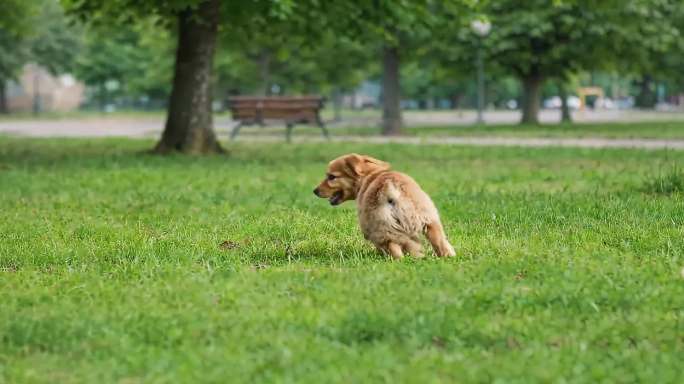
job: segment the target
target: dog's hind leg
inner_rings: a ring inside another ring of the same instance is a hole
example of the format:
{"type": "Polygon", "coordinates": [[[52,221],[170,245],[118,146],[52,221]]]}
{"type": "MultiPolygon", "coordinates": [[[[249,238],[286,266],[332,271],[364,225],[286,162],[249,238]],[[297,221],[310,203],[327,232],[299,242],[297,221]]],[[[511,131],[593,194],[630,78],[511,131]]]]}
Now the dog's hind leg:
{"type": "Polygon", "coordinates": [[[425,229],[425,233],[434,250],[437,255],[441,257],[448,256],[455,256],[455,251],[451,244],[447,240],[442,226],[439,221],[434,221],[434,222],[427,224],[425,229]]]}

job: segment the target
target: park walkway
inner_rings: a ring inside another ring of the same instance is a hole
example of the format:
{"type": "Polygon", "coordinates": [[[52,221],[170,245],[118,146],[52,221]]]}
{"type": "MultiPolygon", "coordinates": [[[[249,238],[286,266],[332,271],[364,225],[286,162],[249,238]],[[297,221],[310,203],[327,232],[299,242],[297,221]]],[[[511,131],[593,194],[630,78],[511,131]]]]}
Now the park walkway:
{"type": "MultiPolygon", "coordinates": [[[[684,150],[684,139],[655,139],[633,138],[626,139],[604,138],[536,138],[494,137],[490,136],[484,137],[413,137],[407,136],[395,137],[334,135],[334,128],[330,131],[333,135],[332,141],[337,142],[371,143],[428,144],[483,146],[549,147],[612,148],[666,149],[684,150]]],[[[23,137],[78,137],[89,138],[106,137],[157,138],[161,134],[162,125],[159,119],[146,119],[132,118],[130,119],[84,119],[0,121],[0,134],[23,137]]],[[[264,135],[241,134],[236,140],[240,142],[278,142],[284,140],[284,134],[264,135]]],[[[216,123],[216,130],[220,138],[227,138],[233,122],[218,119],[216,123]]],[[[300,135],[295,134],[292,139],[296,142],[320,142],[324,140],[318,136],[300,135]]]]}

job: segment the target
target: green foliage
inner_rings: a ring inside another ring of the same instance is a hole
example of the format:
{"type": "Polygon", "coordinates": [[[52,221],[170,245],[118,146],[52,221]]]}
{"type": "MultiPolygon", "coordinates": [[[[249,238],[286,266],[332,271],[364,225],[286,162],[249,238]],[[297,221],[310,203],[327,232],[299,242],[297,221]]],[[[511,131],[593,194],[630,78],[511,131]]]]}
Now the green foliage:
{"type": "Polygon", "coordinates": [[[681,195],[664,198],[636,191],[642,175],[663,161],[684,162],[683,152],[624,150],[535,149],[343,144],[240,144],[230,147],[231,157],[155,157],[142,154],[150,142],[121,140],[32,140],[0,138],[0,240],[0,296],[0,382],[225,382],[403,382],[632,382],[677,383],[681,376],[683,282],[679,272],[684,263],[684,206],[681,195]],[[454,259],[392,262],[377,254],[361,237],[353,205],[333,208],[310,193],[331,157],[353,150],[382,158],[415,177],[434,199],[459,255],[454,259]]]}
{"type": "MultiPolygon", "coordinates": [[[[221,43],[215,59],[216,78],[215,83],[218,93],[253,92],[259,88],[263,93],[270,85],[286,80],[286,87],[298,91],[308,88],[325,89],[333,81],[341,86],[350,87],[358,83],[358,65],[331,65],[329,55],[333,41],[330,33],[321,33],[322,28],[315,33],[306,35],[307,30],[317,24],[304,19],[307,2],[259,0],[248,2],[222,2],[220,37],[221,43]],[[266,61],[268,68],[262,69],[261,61],[266,61]]],[[[100,85],[109,80],[116,80],[128,86],[120,92],[151,94],[154,98],[167,93],[171,83],[171,49],[170,36],[175,34],[175,20],[179,13],[193,9],[200,1],[187,0],[169,1],[144,1],[117,0],[105,3],[95,0],[63,0],[63,4],[70,12],[84,20],[95,33],[88,41],[88,50],[80,61],[79,72],[89,84],[100,85]],[[108,57],[119,57],[118,62],[108,62],[108,57]],[[123,24],[128,26],[124,30],[119,30],[123,24]]],[[[341,53],[351,52],[343,47],[350,45],[337,41],[341,53]]],[[[351,54],[345,57],[359,57],[351,54]]]]}
{"type": "Polygon", "coordinates": [[[483,11],[493,24],[491,35],[486,40],[489,55],[504,70],[508,70],[520,76],[539,73],[542,77],[563,77],[581,70],[622,67],[642,68],[654,59],[650,55],[666,53],[669,47],[681,40],[681,2],[672,0],[626,1],[605,1],[597,3],[592,1],[562,1],[554,2],[540,0],[521,3],[516,1],[490,1],[483,7],[483,11]]]}
{"type": "Polygon", "coordinates": [[[334,90],[351,90],[367,77],[370,60],[368,48],[359,43],[327,31],[308,39],[304,36],[278,29],[272,25],[269,33],[253,38],[236,39],[234,34],[225,35],[222,49],[217,53],[216,70],[219,89],[229,90],[231,93],[262,94],[270,93],[271,86],[278,85],[281,93],[293,94],[302,93],[317,93],[328,94],[334,90]]]}
{"type": "MultiPolygon", "coordinates": [[[[172,26],[180,12],[196,9],[203,0],[109,0],[105,1],[99,0],[60,0],[62,5],[72,14],[87,22],[108,25],[129,25],[141,19],[155,18],[159,24],[166,26],[172,26]]],[[[249,1],[221,1],[221,14],[222,22],[226,25],[236,24],[240,25],[247,24],[253,19],[266,15],[270,17],[285,18],[291,13],[295,3],[293,0],[253,0],[249,1]]]]}
{"type": "MultiPolygon", "coordinates": [[[[450,100],[455,108],[474,108],[476,104],[476,98],[477,92],[474,74],[476,70],[473,65],[465,63],[453,64],[443,57],[436,55],[426,55],[410,61],[403,66],[401,72],[402,84],[402,94],[405,98],[419,101],[424,105],[426,100],[450,100]]],[[[509,100],[517,98],[520,93],[518,81],[513,77],[494,72],[488,74],[487,95],[487,103],[499,108],[507,108],[506,104],[509,100]]]]}
{"type": "Polygon", "coordinates": [[[159,100],[165,100],[171,87],[174,43],[169,31],[159,26],[153,18],[139,20],[127,29],[103,25],[89,25],[83,52],[78,58],[75,70],[76,75],[88,85],[97,89],[97,97],[102,104],[118,95],[123,95],[134,98],[144,96],[159,100]],[[119,86],[114,90],[106,90],[107,82],[114,82],[119,86]]]}
{"type": "Polygon", "coordinates": [[[53,0],[42,1],[39,12],[34,19],[29,21],[33,28],[33,36],[29,43],[31,51],[31,59],[54,74],[60,74],[73,69],[75,59],[81,47],[81,28],[70,22],[60,5],[53,0]]]}
{"type": "Polygon", "coordinates": [[[146,95],[153,98],[165,100],[171,89],[174,63],[174,53],[176,44],[173,33],[156,25],[153,20],[143,20],[132,29],[137,35],[137,46],[140,51],[137,63],[137,72],[129,73],[126,83],[131,92],[136,95],[146,95]]]}
{"type": "MultiPolygon", "coordinates": [[[[484,40],[489,55],[502,71],[509,71],[519,77],[534,75],[548,78],[556,76],[561,77],[567,72],[573,72],[591,65],[601,65],[604,57],[596,57],[593,53],[601,48],[597,46],[607,34],[610,27],[610,20],[605,17],[611,6],[599,4],[594,4],[588,7],[577,2],[553,2],[541,0],[521,3],[516,1],[492,1],[487,3],[483,10],[492,24],[491,34],[484,40]]],[[[474,36],[468,40],[474,41],[474,36]]]]}
{"type": "MultiPolygon", "coordinates": [[[[443,45],[453,45],[454,39],[447,32],[461,29],[470,11],[470,2],[440,2],[421,1],[363,3],[351,2],[300,2],[292,4],[259,3],[260,11],[248,15],[238,22],[223,24],[221,30],[221,45],[216,58],[216,89],[219,94],[250,93],[269,93],[271,86],[277,84],[285,93],[324,93],[353,88],[363,79],[379,75],[374,62],[381,44],[400,44],[402,60],[409,67],[402,72],[405,81],[404,90],[408,96],[417,98],[454,97],[470,92],[470,78],[473,71],[471,60],[464,66],[453,65],[454,59],[443,55],[443,45]]],[[[88,1],[71,6],[72,11],[96,20],[116,10],[116,2],[101,8],[85,7],[88,1]]],[[[504,82],[502,86],[495,89],[491,98],[498,102],[511,98],[516,90],[504,82]]],[[[164,10],[153,12],[160,25],[164,10]]],[[[182,2],[171,8],[176,12],[188,4],[182,2]]],[[[125,11],[138,15],[139,10],[133,6],[125,11]]]]}
{"type": "Polygon", "coordinates": [[[36,62],[54,74],[62,73],[72,68],[74,58],[79,50],[79,33],[78,28],[72,26],[59,5],[51,0],[39,0],[31,1],[9,0],[3,3],[3,9],[0,15],[0,84],[15,77],[24,65],[29,61],[36,62]]]}
{"type": "MultiPolygon", "coordinates": [[[[487,18],[493,25],[491,33],[484,41],[489,89],[487,100],[499,105],[519,95],[519,86],[511,84],[511,78],[537,74],[545,78],[559,78],[565,81],[586,70],[616,71],[625,76],[649,73],[658,81],[665,81],[675,91],[683,85],[681,66],[683,51],[684,3],[672,0],[589,1],[585,0],[561,1],[542,0],[528,1],[446,1],[417,0],[361,2],[355,1],[292,1],[259,0],[222,2],[221,43],[215,61],[217,94],[268,93],[272,85],[277,84],[286,93],[327,93],[356,86],[361,80],[380,77],[377,61],[382,44],[400,46],[403,90],[407,96],[419,99],[438,98],[463,99],[463,95],[473,95],[474,59],[479,40],[470,29],[469,21],[477,17],[487,18]]],[[[150,68],[163,68],[159,71],[142,70],[129,79],[136,90],[153,89],[156,96],[168,92],[169,66],[163,55],[173,45],[167,41],[168,34],[173,35],[175,14],[197,6],[199,0],[144,1],[124,0],[61,0],[69,12],[93,23],[128,27],[152,20],[162,28],[149,31],[155,33],[164,30],[160,46],[145,47],[149,53],[150,68]]]]}
{"type": "Polygon", "coordinates": [[[17,38],[26,35],[30,34],[30,24],[26,23],[27,20],[31,18],[33,14],[37,12],[39,3],[30,1],[18,0],[4,0],[2,6],[2,13],[0,13],[0,32],[9,36],[17,38]]]}
{"type": "Polygon", "coordinates": [[[16,76],[28,58],[30,57],[28,48],[25,40],[15,35],[11,34],[6,30],[0,29],[0,86],[3,86],[5,81],[12,79],[16,76]]]}
{"type": "Polygon", "coordinates": [[[464,0],[455,0],[444,2],[425,0],[403,0],[399,1],[385,0],[377,1],[347,1],[321,2],[316,6],[311,7],[318,17],[325,18],[325,24],[339,33],[364,41],[371,41],[378,45],[392,45],[404,47],[414,42],[421,41],[433,34],[437,28],[450,24],[458,24],[469,9],[476,1],[464,0]]]}
{"type": "Polygon", "coordinates": [[[620,69],[625,73],[635,74],[641,78],[636,83],[638,90],[636,101],[637,106],[644,107],[652,107],[656,104],[655,81],[666,85],[677,92],[681,92],[684,88],[684,72],[681,67],[684,60],[684,2],[661,0],[657,6],[641,9],[640,13],[646,19],[654,21],[631,33],[640,36],[639,40],[644,40],[642,36],[651,37],[646,40],[651,43],[647,45],[629,45],[630,56],[619,64],[620,69]]]}
{"type": "Polygon", "coordinates": [[[676,61],[684,55],[684,44],[681,39],[684,34],[684,3],[677,0],[651,0],[647,1],[629,1],[621,7],[619,26],[614,29],[613,44],[613,50],[618,53],[621,60],[615,60],[614,65],[619,69],[645,75],[650,74],[668,73],[670,75],[679,75],[681,71],[672,67],[672,60],[676,61]]]}
{"type": "Polygon", "coordinates": [[[123,25],[132,23],[139,18],[155,17],[160,17],[160,22],[168,22],[168,19],[172,19],[178,12],[195,7],[204,0],[147,0],[143,1],[131,0],[110,0],[106,1],[94,0],[60,0],[62,5],[72,14],[85,21],[110,25],[115,24],[123,25]]]}
{"type": "Polygon", "coordinates": [[[248,21],[224,25],[221,32],[221,49],[217,54],[218,87],[231,93],[269,93],[272,85],[278,85],[282,93],[320,93],[325,94],[352,89],[371,74],[381,37],[375,34],[358,35],[351,24],[362,21],[353,19],[364,5],[354,6],[344,2],[304,2],[295,2],[284,12],[282,4],[269,6],[276,12],[264,12],[252,15],[248,21]],[[338,13],[347,10],[353,13],[338,13]]]}

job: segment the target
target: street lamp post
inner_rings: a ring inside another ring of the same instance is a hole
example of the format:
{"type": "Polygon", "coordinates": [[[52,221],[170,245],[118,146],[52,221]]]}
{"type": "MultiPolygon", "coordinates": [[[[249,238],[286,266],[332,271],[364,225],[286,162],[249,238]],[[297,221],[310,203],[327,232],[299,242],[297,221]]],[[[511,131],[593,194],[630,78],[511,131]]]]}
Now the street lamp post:
{"type": "Polygon", "coordinates": [[[483,115],[484,107],[484,95],[485,91],[484,80],[483,45],[483,39],[487,36],[491,29],[491,23],[485,20],[475,20],[471,23],[471,27],[478,37],[478,46],[476,55],[477,75],[478,94],[477,97],[477,124],[484,124],[484,119],[483,115]]]}

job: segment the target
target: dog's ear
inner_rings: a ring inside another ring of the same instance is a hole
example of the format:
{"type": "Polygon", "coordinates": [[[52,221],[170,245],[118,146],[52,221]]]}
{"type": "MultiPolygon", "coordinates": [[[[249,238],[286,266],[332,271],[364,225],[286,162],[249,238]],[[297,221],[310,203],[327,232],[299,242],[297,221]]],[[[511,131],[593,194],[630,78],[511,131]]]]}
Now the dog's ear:
{"type": "Polygon", "coordinates": [[[367,174],[375,170],[388,170],[390,167],[389,163],[367,156],[353,153],[345,157],[345,164],[348,169],[350,173],[358,176],[362,176],[367,174]]]}
{"type": "Polygon", "coordinates": [[[384,171],[390,169],[390,164],[384,161],[379,160],[369,156],[362,156],[364,160],[364,164],[367,169],[374,170],[380,170],[384,171]]]}
{"type": "Polygon", "coordinates": [[[353,175],[358,176],[362,175],[363,167],[362,168],[363,162],[363,158],[360,154],[352,153],[344,157],[344,163],[346,170],[349,175],[353,175]]]}

